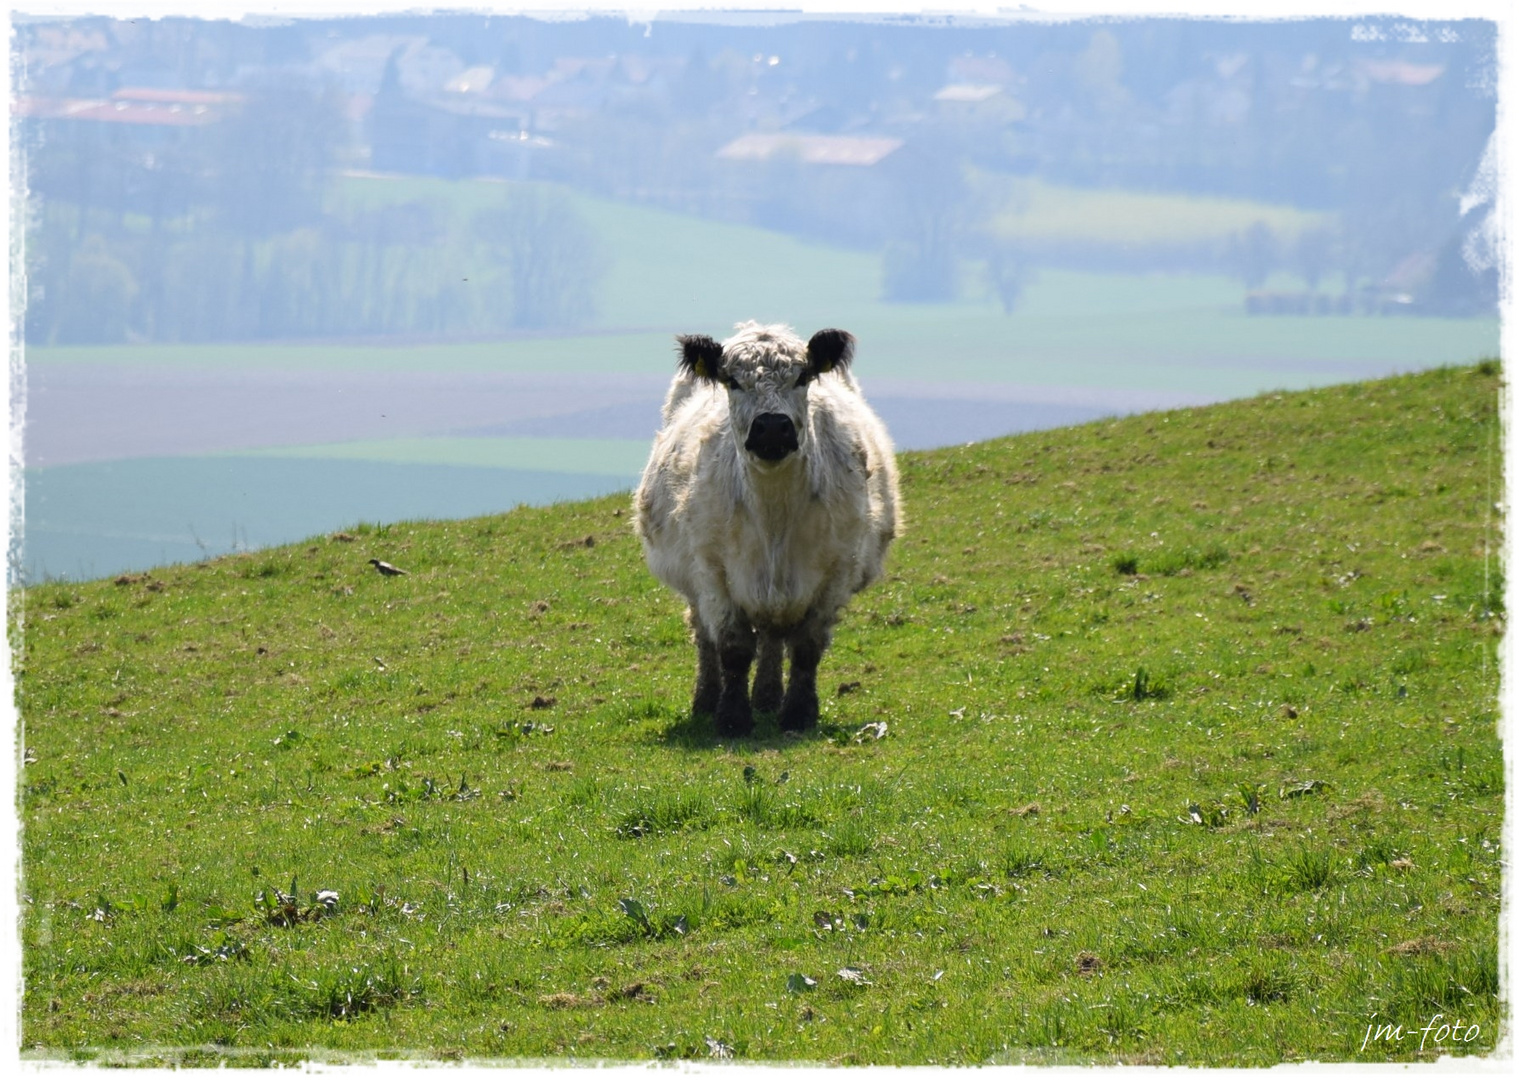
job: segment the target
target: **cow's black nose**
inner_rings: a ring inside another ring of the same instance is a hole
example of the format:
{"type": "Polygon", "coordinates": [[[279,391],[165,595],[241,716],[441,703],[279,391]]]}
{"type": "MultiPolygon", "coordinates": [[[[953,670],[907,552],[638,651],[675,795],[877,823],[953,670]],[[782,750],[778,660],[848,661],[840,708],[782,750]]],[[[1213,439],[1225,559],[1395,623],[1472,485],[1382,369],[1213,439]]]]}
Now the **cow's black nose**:
{"type": "Polygon", "coordinates": [[[756,416],[752,422],[744,448],[764,460],[779,461],[798,449],[796,428],[791,419],[783,414],[767,413],[756,416]]]}

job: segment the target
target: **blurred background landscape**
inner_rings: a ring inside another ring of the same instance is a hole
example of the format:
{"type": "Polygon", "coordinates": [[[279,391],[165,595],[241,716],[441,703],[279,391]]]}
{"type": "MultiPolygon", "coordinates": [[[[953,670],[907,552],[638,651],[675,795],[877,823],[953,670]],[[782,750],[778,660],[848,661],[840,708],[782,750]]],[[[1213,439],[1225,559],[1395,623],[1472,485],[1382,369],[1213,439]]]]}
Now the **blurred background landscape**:
{"type": "Polygon", "coordinates": [[[679,332],[724,335],[742,318],[847,328],[860,339],[856,372],[902,448],[927,448],[1135,411],[1357,379],[1497,355],[1499,325],[1493,212],[1496,30],[1491,22],[1336,19],[1264,22],[1145,19],[1056,23],[729,14],[559,20],[459,14],[265,21],[14,19],[13,149],[24,172],[25,386],[24,524],[11,550],[12,580],[98,576],[302,538],[368,521],[473,515],[631,487],[655,430],[679,332]]]}

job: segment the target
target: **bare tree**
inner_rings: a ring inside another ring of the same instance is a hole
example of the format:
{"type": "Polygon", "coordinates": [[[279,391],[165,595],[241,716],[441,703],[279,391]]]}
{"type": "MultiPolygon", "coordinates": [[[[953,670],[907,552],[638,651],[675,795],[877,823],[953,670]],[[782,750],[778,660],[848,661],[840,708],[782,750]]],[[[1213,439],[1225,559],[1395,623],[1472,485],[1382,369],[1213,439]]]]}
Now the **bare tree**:
{"type": "Polygon", "coordinates": [[[211,184],[213,200],[225,225],[239,234],[260,237],[312,223],[320,217],[322,197],[333,155],[343,139],[339,99],[334,89],[293,78],[269,78],[251,88],[238,112],[219,127],[219,144],[209,166],[215,172],[211,184]]]}
{"type": "Polygon", "coordinates": [[[987,260],[988,277],[1005,313],[1010,314],[1015,310],[1032,275],[1032,269],[1026,257],[1012,246],[1003,243],[993,249],[987,260]]]}
{"type": "Polygon", "coordinates": [[[1293,248],[1293,257],[1298,272],[1307,285],[1310,292],[1317,292],[1320,282],[1335,260],[1335,251],[1338,241],[1334,231],[1325,227],[1316,227],[1302,231],[1297,238],[1293,248]]]}
{"type": "Polygon", "coordinates": [[[957,291],[957,256],[971,206],[961,158],[943,138],[929,135],[921,137],[889,157],[883,165],[894,187],[897,235],[886,248],[883,259],[883,280],[885,299],[898,302],[943,302],[953,299],[957,291]]]}
{"type": "Polygon", "coordinates": [[[132,309],[139,287],[131,268],[114,253],[104,239],[92,234],[80,246],[70,260],[54,312],[55,323],[50,337],[60,343],[79,344],[119,343],[126,340],[130,329],[132,309]]]}
{"type": "Polygon", "coordinates": [[[1247,290],[1254,290],[1261,287],[1280,263],[1280,244],[1274,231],[1266,222],[1258,220],[1242,233],[1233,233],[1227,244],[1226,259],[1234,273],[1242,280],[1247,290]]]}
{"type": "Polygon", "coordinates": [[[608,268],[607,258],[597,237],[564,195],[532,186],[514,187],[505,205],[478,212],[473,221],[476,236],[486,247],[491,259],[509,268],[513,326],[525,329],[567,328],[585,325],[594,318],[598,304],[597,295],[608,268]]]}

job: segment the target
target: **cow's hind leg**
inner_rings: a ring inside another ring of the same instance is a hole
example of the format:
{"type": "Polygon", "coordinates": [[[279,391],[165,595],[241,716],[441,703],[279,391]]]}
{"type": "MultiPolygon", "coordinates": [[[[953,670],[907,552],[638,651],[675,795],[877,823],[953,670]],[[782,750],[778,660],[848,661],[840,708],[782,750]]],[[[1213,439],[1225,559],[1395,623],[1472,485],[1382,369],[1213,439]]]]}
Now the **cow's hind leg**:
{"type": "Polygon", "coordinates": [[[785,731],[800,731],[815,728],[819,718],[819,705],[816,682],[816,675],[819,662],[831,639],[832,620],[811,613],[789,636],[787,642],[791,657],[789,681],[779,716],[780,728],[785,731]]]}
{"type": "Polygon", "coordinates": [[[784,690],[783,675],[783,664],[785,653],[785,638],[772,633],[761,633],[759,638],[755,676],[752,694],[752,705],[755,712],[776,713],[782,704],[784,690]]]}
{"type": "Polygon", "coordinates": [[[753,717],[749,692],[749,676],[756,650],[756,637],[754,629],[746,623],[728,628],[723,634],[717,647],[722,687],[715,715],[718,736],[747,736],[753,731],[753,717]]]}
{"type": "Polygon", "coordinates": [[[718,646],[693,612],[688,610],[687,621],[693,633],[698,655],[698,667],[692,707],[693,717],[699,715],[711,716],[717,712],[721,690],[721,680],[718,646]]]}

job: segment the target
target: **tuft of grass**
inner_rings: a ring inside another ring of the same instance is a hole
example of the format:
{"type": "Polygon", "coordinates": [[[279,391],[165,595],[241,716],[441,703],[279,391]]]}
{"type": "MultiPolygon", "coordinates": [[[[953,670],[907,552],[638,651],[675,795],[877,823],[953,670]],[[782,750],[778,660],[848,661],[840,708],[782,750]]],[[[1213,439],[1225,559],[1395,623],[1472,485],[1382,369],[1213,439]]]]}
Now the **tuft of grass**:
{"type": "Polygon", "coordinates": [[[828,853],[838,858],[859,858],[869,854],[875,846],[876,840],[873,830],[861,819],[846,817],[841,821],[826,830],[826,848],[828,853]]]}
{"type": "Polygon", "coordinates": [[[1147,572],[1163,576],[1173,576],[1186,571],[1203,571],[1215,569],[1229,561],[1229,552],[1221,545],[1215,544],[1201,550],[1190,547],[1178,549],[1168,549],[1144,560],[1143,565],[1147,572]]]}
{"type": "Polygon", "coordinates": [[[807,828],[821,824],[817,813],[803,802],[784,791],[761,784],[750,784],[738,792],[736,810],[740,818],[768,830],[807,828]]]}
{"type": "Polygon", "coordinates": [[[394,957],[388,957],[378,962],[322,969],[308,979],[290,977],[302,990],[302,999],[297,1007],[316,1017],[334,1020],[352,1019],[369,1012],[388,1009],[421,996],[421,980],[409,975],[404,965],[394,957]]]}
{"type": "Polygon", "coordinates": [[[1125,550],[1111,560],[1112,569],[1119,575],[1134,576],[1141,573],[1169,577],[1191,572],[1213,570],[1227,563],[1230,558],[1227,548],[1215,542],[1202,549],[1187,547],[1176,549],[1169,548],[1142,555],[1131,550],[1125,550]]]}
{"type": "Polygon", "coordinates": [[[1048,856],[1042,849],[1022,838],[1015,838],[1006,845],[1001,853],[1000,866],[1002,874],[1008,878],[1018,879],[1049,871],[1047,864],[1048,856]]]}
{"type": "Polygon", "coordinates": [[[1389,958],[1392,974],[1389,997],[1394,1006],[1415,1014],[1432,1011],[1482,1008],[1486,1003],[1496,1000],[1499,990],[1497,956],[1489,950],[1463,945],[1454,948],[1423,951],[1407,956],[1389,958]]]}
{"type": "Polygon", "coordinates": [[[1283,863],[1289,888],[1307,892],[1319,892],[1335,880],[1335,860],[1332,852],[1323,848],[1303,846],[1289,854],[1283,863]]]}
{"type": "Polygon", "coordinates": [[[624,811],[616,829],[617,836],[628,838],[636,838],[686,829],[701,830],[711,825],[717,817],[711,799],[699,792],[680,791],[655,793],[644,801],[624,811]]]}
{"type": "Polygon", "coordinates": [[[1169,688],[1162,682],[1153,678],[1144,666],[1140,666],[1136,671],[1127,696],[1132,700],[1138,702],[1149,700],[1162,700],[1170,695],[1169,688]]]}
{"type": "Polygon", "coordinates": [[[1265,957],[1255,956],[1248,961],[1239,979],[1236,993],[1249,1005],[1266,1004],[1286,1001],[1293,996],[1296,986],[1296,980],[1287,964],[1265,957]]]}

